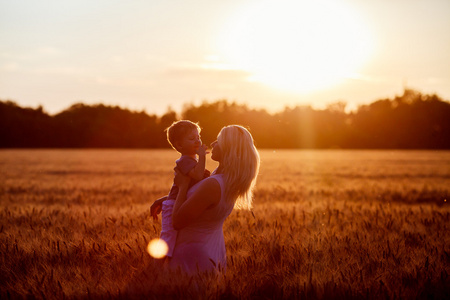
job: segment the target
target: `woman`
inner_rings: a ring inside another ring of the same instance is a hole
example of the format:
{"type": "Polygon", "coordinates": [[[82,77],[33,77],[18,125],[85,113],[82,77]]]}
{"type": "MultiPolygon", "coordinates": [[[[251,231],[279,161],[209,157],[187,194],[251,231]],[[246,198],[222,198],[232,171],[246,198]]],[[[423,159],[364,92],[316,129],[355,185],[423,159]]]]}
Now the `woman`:
{"type": "Polygon", "coordinates": [[[223,128],[219,134],[217,140],[211,144],[212,148],[211,158],[220,164],[212,175],[198,183],[188,190],[189,178],[178,172],[175,177],[175,182],[179,187],[179,192],[173,210],[173,227],[179,231],[173,254],[169,264],[172,269],[180,268],[189,274],[193,274],[202,271],[217,271],[226,267],[226,254],[223,231],[223,223],[234,207],[250,209],[252,202],[252,190],[255,184],[259,168],[259,155],[250,133],[243,127],[236,125],[232,125],[223,128]]]}

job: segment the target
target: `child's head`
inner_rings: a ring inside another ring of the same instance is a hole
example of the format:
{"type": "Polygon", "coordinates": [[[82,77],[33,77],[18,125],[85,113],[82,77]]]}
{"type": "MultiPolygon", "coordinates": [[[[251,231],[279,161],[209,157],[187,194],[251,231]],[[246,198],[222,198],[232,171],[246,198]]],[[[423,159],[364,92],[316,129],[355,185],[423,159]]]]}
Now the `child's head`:
{"type": "Polygon", "coordinates": [[[200,135],[201,129],[197,123],[194,123],[188,120],[181,120],[175,122],[170,126],[166,129],[168,142],[174,149],[182,154],[188,154],[192,155],[196,153],[197,149],[202,145],[202,140],[201,142],[200,135]]]}

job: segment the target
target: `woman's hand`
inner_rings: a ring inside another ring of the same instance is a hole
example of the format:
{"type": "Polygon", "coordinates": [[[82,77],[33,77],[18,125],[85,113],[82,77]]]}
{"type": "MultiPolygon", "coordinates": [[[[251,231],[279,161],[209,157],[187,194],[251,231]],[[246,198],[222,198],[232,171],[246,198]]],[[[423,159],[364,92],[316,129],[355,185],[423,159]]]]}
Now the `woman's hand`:
{"type": "Polygon", "coordinates": [[[182,174],[178,168],[177,167],[173,170],[175,170],[174,182],[180,189],[183,188],[188,188],[190,181],[191,180],[189,176],[182,174]]]}

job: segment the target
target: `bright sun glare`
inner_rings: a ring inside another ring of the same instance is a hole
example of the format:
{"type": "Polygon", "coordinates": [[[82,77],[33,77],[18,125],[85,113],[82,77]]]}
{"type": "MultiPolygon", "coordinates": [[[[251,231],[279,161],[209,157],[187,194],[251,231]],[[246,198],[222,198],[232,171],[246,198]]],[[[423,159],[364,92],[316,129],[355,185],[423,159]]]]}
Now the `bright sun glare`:
{"type": "Polygon", "coordinates": [[[358,70],[369,58],[373,48],[370,34],[362,21],[358,19],[358,15],[347,6],[336,0],[287,0],[269,1],[256,1],[242,9],[227,25],[219,42],[225,61],[235,67],[247,71],[253,75],[251,79],[285,90],[300,92],[309,92],[333,85],[348,77],[354,77],[358,70]]]}
{"type": "Polygon", "coordinates": [[[168,246],[166,242],[164,240],[155,238],[157,239],[155,239],[151,240],[148,245],[147,248],[148,253],[153,257],[158,259],[162,258],[167,254],[168,250],[168,246]]]}

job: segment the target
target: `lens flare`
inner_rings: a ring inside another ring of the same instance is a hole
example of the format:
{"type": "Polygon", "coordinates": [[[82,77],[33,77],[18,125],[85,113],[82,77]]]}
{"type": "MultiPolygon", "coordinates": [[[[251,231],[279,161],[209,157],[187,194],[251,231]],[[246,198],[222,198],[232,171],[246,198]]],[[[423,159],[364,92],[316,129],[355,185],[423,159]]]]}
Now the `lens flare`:
{"type": "Polygon", "coordinates": [[[164,240],[156,238],[150,241],[147,247],[147,252],[153,257],[157,259],[163,258],[167,253],[168,251],[168,246],[166,242],[164,240]]]}

